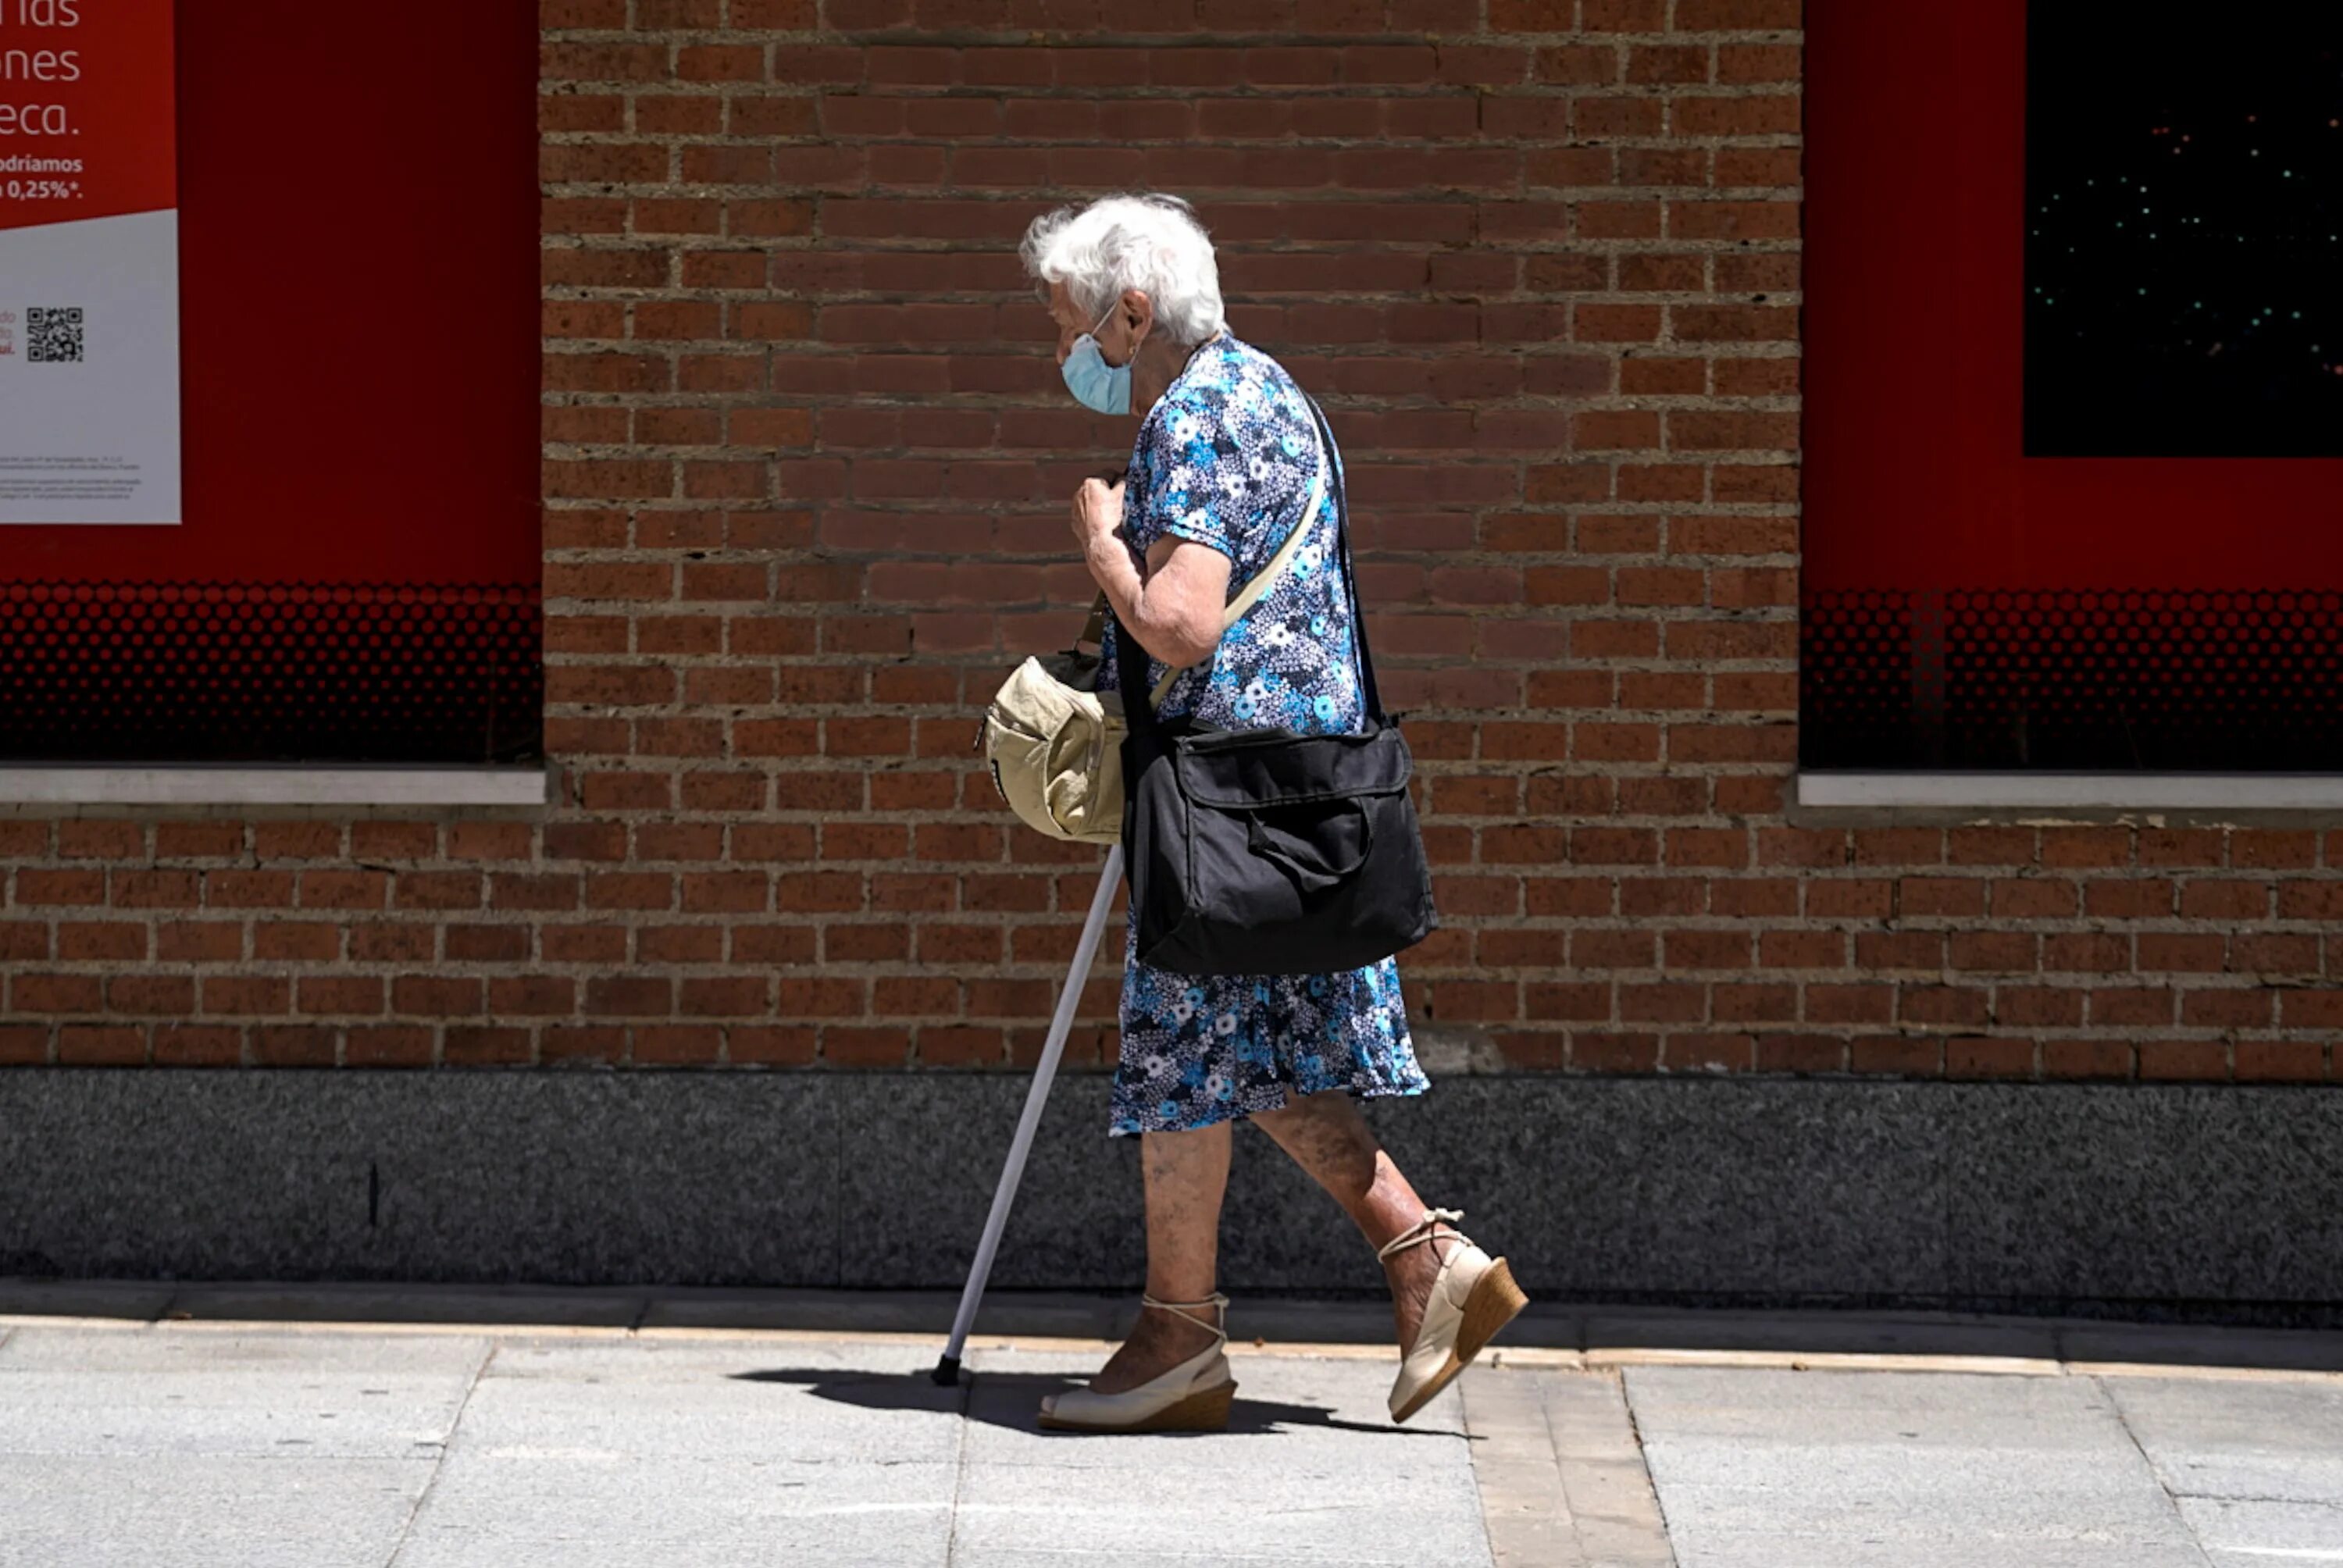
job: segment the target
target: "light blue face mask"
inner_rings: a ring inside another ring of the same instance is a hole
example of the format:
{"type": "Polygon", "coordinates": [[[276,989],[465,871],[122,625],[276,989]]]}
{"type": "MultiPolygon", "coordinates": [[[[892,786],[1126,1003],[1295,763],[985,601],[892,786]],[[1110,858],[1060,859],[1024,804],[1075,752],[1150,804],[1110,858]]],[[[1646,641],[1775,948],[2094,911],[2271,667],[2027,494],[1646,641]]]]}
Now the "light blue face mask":
{"type": "Polygon", "coordinates": [[[1119,303],[1109,309],[1093,327],[1078,338],[1061,367],[1061,375],[1070,393],[1084,407],[1104,415],[1128,415],[1131,404],[1131,365],[1117,367],[1107,365],[1094,334],[1119,309],[1119,303]]]}

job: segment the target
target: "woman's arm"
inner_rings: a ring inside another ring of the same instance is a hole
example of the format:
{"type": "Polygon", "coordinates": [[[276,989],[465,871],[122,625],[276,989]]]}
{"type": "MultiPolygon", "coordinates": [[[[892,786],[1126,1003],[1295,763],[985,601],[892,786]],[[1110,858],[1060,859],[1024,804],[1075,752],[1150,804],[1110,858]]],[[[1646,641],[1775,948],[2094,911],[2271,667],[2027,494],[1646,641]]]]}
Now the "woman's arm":
{"type": "Polygon", "coordinates": [[[1123,534],[1123,485],[1089,478],[1075,494],[1072,525],[1092,578],[1108,598],[1118,622],[1149,654],[1171,666],[1188,666],[1207,658],[1220,639],[1232,562],[1212,547],[1167,533],[1156,539],[1146,554],[1143,572],[1134,562],[1123,534]]]}

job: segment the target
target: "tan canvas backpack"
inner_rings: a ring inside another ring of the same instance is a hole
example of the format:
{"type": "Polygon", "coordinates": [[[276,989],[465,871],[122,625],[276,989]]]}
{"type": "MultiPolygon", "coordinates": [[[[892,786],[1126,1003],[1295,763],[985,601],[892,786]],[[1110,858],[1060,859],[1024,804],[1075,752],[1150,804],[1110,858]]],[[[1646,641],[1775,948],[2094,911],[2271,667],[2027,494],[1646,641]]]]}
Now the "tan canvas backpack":
{"type": "MultiPolygon", "coordinates": [[[[1060,653],[1027,658],[1001,689],[988,709],[980,736],[999,792],[1023,822],[1051,838],[1090,843],[1114,843],[1120,839],[1123,803],[1120,748],[1125,733],[1121,695],[1102,675],[1100,655],[1081,647],[1100,648],[1109,600],[1101,593],[1074,647],[1060,653]]],[[[1225,608],[1222,633],[1240,619],[1291,561],[1322,502],[1326,480],[1323,450],[1306,508],[1273,558],[1225,608]]],[[[1151,693],[1159,707],[1182,668],[1166,671],[1151,693]]]]}

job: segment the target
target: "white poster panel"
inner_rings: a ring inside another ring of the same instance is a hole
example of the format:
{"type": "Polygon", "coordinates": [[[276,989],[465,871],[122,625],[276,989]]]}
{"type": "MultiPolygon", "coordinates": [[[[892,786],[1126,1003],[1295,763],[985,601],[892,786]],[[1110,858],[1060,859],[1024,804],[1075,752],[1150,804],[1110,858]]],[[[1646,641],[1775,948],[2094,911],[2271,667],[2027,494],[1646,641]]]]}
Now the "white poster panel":
{"type": "Polygon", "coordinates": [[[171,0],[0,0],[0,524],[176,524],[181,521],[178,245],[171,0]]]}

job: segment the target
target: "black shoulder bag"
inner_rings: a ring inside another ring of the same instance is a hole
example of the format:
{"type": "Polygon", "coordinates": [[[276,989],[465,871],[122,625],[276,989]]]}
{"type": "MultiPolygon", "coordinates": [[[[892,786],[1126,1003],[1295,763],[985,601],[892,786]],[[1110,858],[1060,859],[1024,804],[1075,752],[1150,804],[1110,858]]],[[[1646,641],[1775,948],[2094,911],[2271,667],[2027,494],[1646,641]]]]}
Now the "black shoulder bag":
{"type": "Polygon", "coordinates": [[[1121,751],[1125,795],[1122,833],[1139,959],[1158,968],[1190,975],[1332,973],[1373,964],[1419,941],[1437,926],[1427,860],[1408,787],[1413,758],[1399,729],[1382,711],[1351,560],[1345,498],[1331,434],[1312,400],[1322,460],[1333,476],[1339,555],[1358,652],[1367,728],[1364,733],[1312,735],[1285,729],[1212,731],[1158,720],[1129,634],[1118,638],[1118,677],[1128,728],[1121,751]]]}

